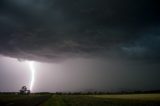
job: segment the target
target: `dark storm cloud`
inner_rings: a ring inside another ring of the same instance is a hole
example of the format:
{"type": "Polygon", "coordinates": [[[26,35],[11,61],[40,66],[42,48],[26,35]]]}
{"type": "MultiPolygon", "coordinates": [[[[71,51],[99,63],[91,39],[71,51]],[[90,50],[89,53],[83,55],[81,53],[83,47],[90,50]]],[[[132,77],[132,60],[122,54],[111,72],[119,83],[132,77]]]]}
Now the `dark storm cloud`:
{"type": "Polygon", "coordinates": [[[151,30],[154,28],[158,29],[160,24],[159,15],[160,10],[158,4],[155,0],[86,0],[29,0],[0,0],[0,53],[3,55],[19,58],[26,59],[31,59],[41,61],[60,61],[68,58],[77,57],[85,57],[96,56],[105,57],[116,56],[120,57],[127,53],[127,57],[139,58],[143,57],[143,59],[160,59],[159,52],[160,48],[159,37],[159,30],[151,30]]]}
{"type": "Polygon", "coordinates": [[[153,27],[155,28],[150,28],[150,30],[140,34],[143,36],[141,36],[133,42],[131,43],[126,44],[122,46],[121,47],[122,50],[125,55],[127,55],[132,58],[139,59],[148,59],[152,61],[152,62],[155,61],[159,61],[160,57],[160,29],[158,26],[157,28],[153,27]]]}

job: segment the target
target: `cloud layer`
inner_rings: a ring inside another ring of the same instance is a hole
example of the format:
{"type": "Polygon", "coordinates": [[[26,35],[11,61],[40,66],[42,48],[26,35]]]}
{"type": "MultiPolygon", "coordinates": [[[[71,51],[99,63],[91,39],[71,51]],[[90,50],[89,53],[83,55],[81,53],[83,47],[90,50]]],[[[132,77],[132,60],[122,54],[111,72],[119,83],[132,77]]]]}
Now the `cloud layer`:
{"type": "Polygon", "coordinates": [[[120,57],[127,56],[127,58],[131,58],[147,60],[160,60],[160,31],[159,29],[160,25],[159,14],[160,10],[158,4],[155,0],[86,0],[66,0],[1,0],[0,3],[0,54],[21,59],[28,59],[40,61],[48,61],[52,62],[57,61],[62,61],[69,58],[82,57],[105,57],[116,58],[120,57]]]}

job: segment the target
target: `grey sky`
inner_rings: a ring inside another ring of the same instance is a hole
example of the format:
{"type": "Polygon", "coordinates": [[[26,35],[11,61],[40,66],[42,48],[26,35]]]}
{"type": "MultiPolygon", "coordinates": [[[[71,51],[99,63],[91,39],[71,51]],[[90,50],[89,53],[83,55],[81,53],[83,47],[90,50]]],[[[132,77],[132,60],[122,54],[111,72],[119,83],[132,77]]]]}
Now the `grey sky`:
{"type": "Polygon", "coordinates": [[[156,0],[75,0],[16,0],[0,0],[0,56],[1,54],[0,63],[0,90],[15,90],[24,84],[28,84],[30,79],[30,74],[24,61],[30,60],[40,62],[36,64],[36,75],[35,91],[46,91],[69,90],[73,91],[76,90],[95,89],[99,90],[122,89],[160,89],[158,84],[160,80],[158,76],[159,75],[160,55],[160,9],[156,0]],[[6,59],[8,58],[14,58],[12,59],[6,59]]]}
{"type": "MultiPolygon", "coordinates": [[[[36,62],[35,65],[35,81],[33,89],[34,92],[39,92],[46,91],[50,92],[63,91],[86,91],[91,89],[94,90],[118,91],[123,90],[150,90],[159,89],[160,87],[159,82],[160,84],[159,76],[160,72],[159,71],[159,64],[149,64],[137,63],[129,61],[127,62],[122,60],[122,61],[91,59],[73,59],[58,63],[42,63],[36,62]]],[[[19,90],[22,85],[30,86],[31,74],[29,69],[29,65],[24,61],[21,62],[16,59],[1,57],[0,60],[0,83],[1,83],[0,87],[1,91],[15,91],[19,90]]]]}

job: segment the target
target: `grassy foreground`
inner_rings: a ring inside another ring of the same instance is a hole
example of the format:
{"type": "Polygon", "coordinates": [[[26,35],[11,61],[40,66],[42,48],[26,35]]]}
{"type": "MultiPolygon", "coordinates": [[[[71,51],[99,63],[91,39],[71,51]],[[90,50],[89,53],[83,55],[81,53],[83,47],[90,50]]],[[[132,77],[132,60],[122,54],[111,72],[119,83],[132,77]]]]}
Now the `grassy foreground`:
{"type": "Polygon", "coordinates": [[[160,94],[131,94],[129,95],[78,95],[80,96],[76,95],[53,95],[49,100],[39,106],[160,106],[160,94]]]}
{"type": "Polygon", "coordinates": [[[52,95],[21,95],[7,94],[8,95],[1,94],[0,97],[0,106],[37,106],[49,99],[51,96],[52,95]]]}
{"type": "Polygon", "coordinates": [[[119,95],[94,95],[93,97],[103,98],[108,99],[115,99],[119,100],[117,99],[122,100],[130,100],[145,101],[152,101],[152,102],[156,101],[160,101],[160,94],[126,94],[122,95],[123,94],[119,95]]]}
{"type": "Polygon", "coordinates": [[[47,94],[40,95],[37,94],[33,95],[0,95],[0,106],[160,106],[160,94],[133,94],[113,95],[45,95],[47,94]]]}

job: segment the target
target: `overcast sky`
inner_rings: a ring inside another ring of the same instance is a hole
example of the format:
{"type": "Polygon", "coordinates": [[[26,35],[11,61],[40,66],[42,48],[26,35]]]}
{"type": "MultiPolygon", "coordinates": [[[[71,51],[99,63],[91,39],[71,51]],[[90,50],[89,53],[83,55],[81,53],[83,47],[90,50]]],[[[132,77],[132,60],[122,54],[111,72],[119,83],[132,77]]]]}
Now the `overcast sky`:
{"type": "Polygon", "coordinates": [[[29,86],[31,74],[29,70],[29,67],[26,61],[35,61],[35,81],[33,91],[37,92],[40,91],[48,91],[52,92],[59,91],[82,91],[90,89],[97,90],[120,90],[141,89],[145,90],[160,89],[160,30],[160,9],[156,0],[0,0],[0,78],[0,91],[18,91],[22,85],[29,86]]]}

